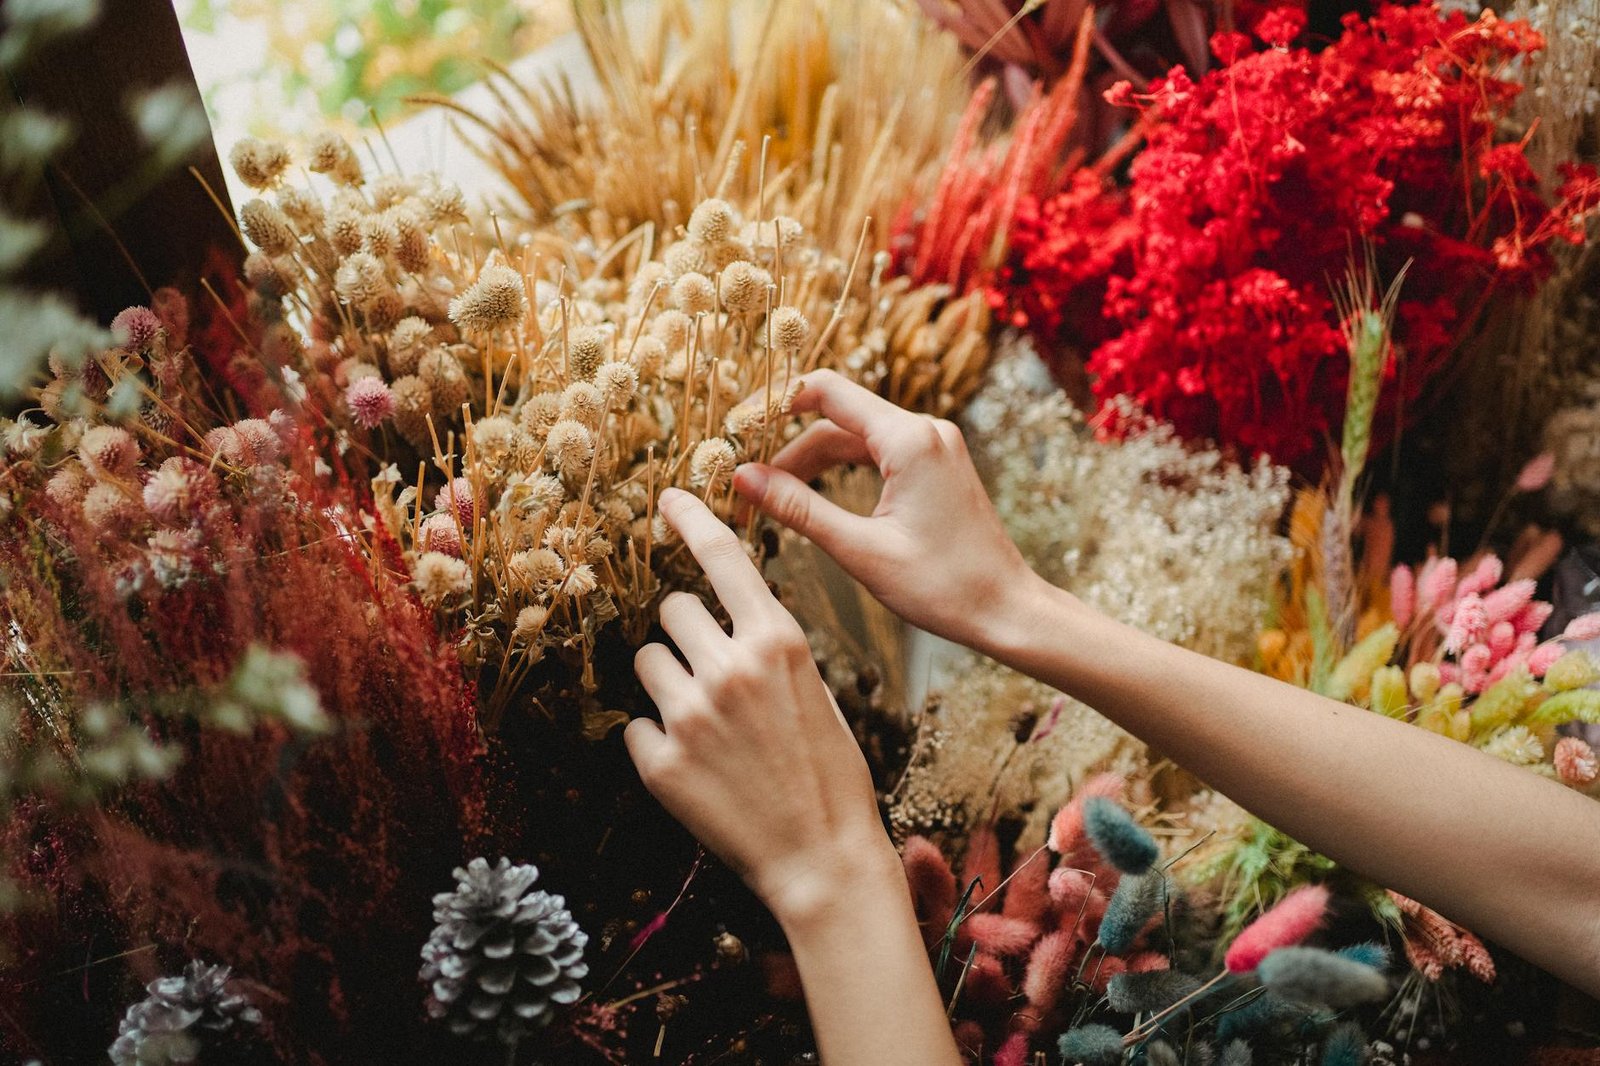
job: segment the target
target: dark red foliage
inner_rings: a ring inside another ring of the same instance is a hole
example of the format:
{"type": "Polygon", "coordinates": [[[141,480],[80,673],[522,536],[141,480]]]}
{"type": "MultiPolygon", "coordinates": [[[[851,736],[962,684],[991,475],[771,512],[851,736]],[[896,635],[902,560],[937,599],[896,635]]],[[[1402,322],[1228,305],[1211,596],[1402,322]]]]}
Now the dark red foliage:
{"type": "MultiPolygon", "coordinates": [[[[1137,94],[1122,84],[1110,98],[1138,106],[1150,132],[1124,191],[1081,183],[1018,210],[1009,259],[993,286],[993,300],[1053,351],[1082,350],[1102,401],[1124,393],[1192,439],[1210,439],[1308,470],[1318,466],[1343,418],[1347,357],[1330,291],[1364,241],[1371,244],[1382,280],[1411,262],[1397,315],[1396,360],[1390,364],[1377,433],[1413,418],[1491,299],[1528,292],[1550,272],[1552,240],[1582,240],[1581,217],[1595,207],[1596,175],[1576,168],[1548,201],[1517,145],[1496,141],[1519,87],[1505,76],[1511,64],[1543,44],[1525,24],[1416,7],[1385,7],[1369,20],[1347,16],[1342,37],[1320,52],[1280,46],[1257,51],[1240,34],[1218,34],[1212,47],[1226,65],[1194,83],[1179,69],[1137,94]]],[[[1265,15],[1255,27],[1270,44],[1283,45],[1305,24],[1298,10],[1265,15]]]]}

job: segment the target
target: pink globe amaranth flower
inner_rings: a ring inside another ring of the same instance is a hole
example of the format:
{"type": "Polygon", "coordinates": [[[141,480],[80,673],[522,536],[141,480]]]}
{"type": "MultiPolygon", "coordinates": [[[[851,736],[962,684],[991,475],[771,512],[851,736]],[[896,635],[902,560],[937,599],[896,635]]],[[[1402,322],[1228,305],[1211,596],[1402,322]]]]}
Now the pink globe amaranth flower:
{"type": "Polygon", "coordinates": [[[476,515],[475,493],[470,479],[458,476],[439,490],[435,497],[434,508],[441,511],[454,509],[462,530],[469,530],[473,528],[476,515]]]}
{"type": "Polygon", "coordinates": [[[1415,574],[1409,566],[1399,565],[1392,571],[1390,581],[1390,599],[1391,615],[1397,627],[1403,630],[1408,626],[1415,613],[1417,591],[1415,574]]]}
{"type": "Polygon", "coordinates": [[[1582,739],[1575,737],[1564,737],[1557,742],[1552,759],[1560,781],[1575,787],[1586,787],[1600,777],[1600,760],[1591,746],[1582,739]]]}
{"type": "Polygon", "coordinates": [[[463,548],[461,532],[456,525],[454,517],[448,513],[433,514],[425,519],[419,528],[417,549],[424,552],[434,551],[459,558],[463,555],[463,548]]]}
{"type": "Polygon", "coordinates": [[[369,376],[357,379],[346,389],[345,400],[355,421],[364,428],[373,429],[394,415],[396,407],[395,398],[388,386],[379,377],[369,376]]]}
{"type": "Polygon", "coordinates": [[[146,307],[132,306],[118,313],[112,320],[111,329],[121,343],[136,351],[142,351],[151,347],[163,332],[163,323],[156,313],[146,307]]]}
{"type": "Polygon", "coordinates": [[[1544,452],[1534,457],[1522,468],[1516,480],[1516,488],[1519,492],[1530,493],[1542,490],[1552,478],[1555,468],[1555,455],[1550,452],[1544,452]]]}
{"type": "Polygon", "coordinates": [[[215,475],[204,465],[194,460],[182,456],[166,459],[146,482],[141,493],[145,507],[157,521],[168,524],[176,524],[190,520],[217,494],[217,481],[215,475]]]}
{"type": "Polygon", "coordinates": [[[1234,939],[1225,956],[1225,967],[1231,974],[1252,972],[1268,954],[1277,949],[1300,944],[1320,926],[1325,916],[1330,896],[1327,887],[1318,885],[1302,887],[1291,892],[1248,926],[1234,939]]]}

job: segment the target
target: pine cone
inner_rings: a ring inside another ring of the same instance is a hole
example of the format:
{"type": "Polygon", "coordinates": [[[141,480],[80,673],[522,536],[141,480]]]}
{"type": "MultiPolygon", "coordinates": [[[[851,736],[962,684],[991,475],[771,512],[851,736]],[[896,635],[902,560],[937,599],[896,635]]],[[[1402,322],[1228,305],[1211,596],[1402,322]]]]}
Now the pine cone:
{"type": "Polygon", "coordinates": [[[216,1052],[221,1035],[261,1021],[261,1014],[243,994],[229,989],[230,967],[190,961],[182,976],[161,977],[147,985],[147,998],[130,1006],[119,1026],[119,1036],[108,1051],[115,1066],[159,1066],[200,1062],[208,1052],[216,1052]]]}
{"type": "Polygon", "coordinates": [[[455,1034],[514,1045],[533,1028],[550,1023],[556,1006],[573,1003],[580,995],[579,980],[589,972],[582,958],[587,939],[559,896],[531,889],[539,874],[534,865],[513,865],[503,857],[493,869],[481,856],[453,873],[459,883],[455,891],[434,896],[434,917],[437,924],[423,950],[420,978],[432,987],[427,1006],[430,1016],[445,1020],[455,1034]]]}

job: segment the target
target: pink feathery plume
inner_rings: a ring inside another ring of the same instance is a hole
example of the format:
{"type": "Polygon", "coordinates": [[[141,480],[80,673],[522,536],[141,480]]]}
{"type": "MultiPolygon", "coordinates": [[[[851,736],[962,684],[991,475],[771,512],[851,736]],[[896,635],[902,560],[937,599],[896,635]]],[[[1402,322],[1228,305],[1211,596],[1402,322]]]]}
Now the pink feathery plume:
{"type": "Polygon", "coordinates": [[[1417,591],[1415,574],[1409,566],[1400,565],[1395,567],[1390,576],[1390,596],[1391,614],[1397,627],[1403,630],[1408,626],[1415,613],[1417,591]]]}
{"type": "Polygon", "coordinates": [[[1127,961],[1127,972],[1134,973],[1162,972],[1171,969],[1171,960],[1165,955],[1156,951],[1143,951],[1129,957],[1127,961]]]}
{"type": "Polygon", "coordinates": [[[1530,674],[1537,678],[1542,678],[1545,674],[1567,651],[1566,647],[1558,641],[1548,641],[1536,647],[1530,655],[1527,663],[1530,674]]]}
{"type": "Polygon", "coordinates": [[[980,950],[969,968],[963,988],[963,1000],[977,1004],[1003,1004],[1012,998],[1013,991],[1011,984],[999,959],[980,950]]]}
{"type": "Polygon", "coordinates": [[[1051,850],[1062,856],[1071,855],[1079,849],[1085,841],[1083,818],[1083,807],[1089,798],[1096,797],[1115,799],[1121,795],[1125,780],[1118,774],[1106,773],[1097,775],[1087,780],[1067,804],[1060,809],[1052,821],[1047,843],[1051,850]]]}
{"type": "Polygon", "coordinates": [[[977,879],[980,883],[972,899],[980,900],[997,889],[1002,881],[999,842],[992,825],[981,825],[970,833],[961,876],[962,884],[969,884],[977,879]]]}
{"type": "Polygon", "coordinates": [[[1516,488],[1518,492],[1529,493],[1540,491],[1550,482],[1555,469],[1555,456],[1549,452],[1543,452],[1530,460],[1523,467],[1516,480],[1516,488]]]}
{"type": "Polygon", "coordinates": [[[1051,907],[1051,898],[1048,887],[1048,882],[1051,872],[1047,856],[1036,851],[1025,859],[1021,865],[1013,871],[1006,889],[1002,910],[1003,914],[1042,925],[1051,907]]]}
{"type": "Polygon", "coordinates": [[[1584,642],[1600,639],[1600,612],[1594,612],[1572,619],[1565,628],[1562,635],[1562,639],[1571,641],[1584,642]]]}
{"type": "Polygon", "coordinates": [[[958,895],[956,880],[948,863],[935,844],[923,836],[912,836],[906,842],[901,855],[915,907],[926,937],[939,938],[953,915],[958,895]]]}
{"type": "Polygon", "coordinates": [[[1454,599],[1458,568],[1457,562],[1449,557],[1431,561],[1424,568],[1420,589],[1421,597],[1419,609],[1440,611],[1454,599]]]}
{"type": "Polygon", "coordinates": [[[1048,879],[1047,888],[1051,900],[1059,911],[1069,916],[1075,916],[1095,889],[1096,881],[1093,875],[1086,871],[1063,866],[1052,871],[1048,879]]]}
{"type": "Polygon", "coordinates": [[[1316,885],[1294,890],[1249,925],[1234,939],[1225,956],[1225,968],[1233,974],[1254,971],[1267,954],[1280,948],[1299,944],[1320,926],[1325,916],[1330,896],[1327,887],[1316,885]]]}
{"type": "Polygon", "coordinates": [[[1057,931],[1041,937],[1030,954],[1022,985],[1022,992],[1030,1005],[1039,1016],[1045,1015],[1057,1005],[1067,984],[1071,967],[1076,955],[1076,941],[1070,933],[1057,931]]]}
{"type": "Polygon", "coordinates": [[[1526,605],[1513,620],[1513,624],[1520,634],[1537,634],[1554,611],[1554,605],[1548,602],[1536,600],[1526,605]]]}
{"type": "Polygon", "coordinates": [[[1483,638],[1488,628],[1489,620],[1483,601],[1474,593],[1469,593],[1457,600],[1454,606],[1445,643],[1446,651],[1458,653],[1483,638]]]}
{"type": "Polygon", "coordinates": [[[1483,597],[1482,603],[1488,622],[1492,626],[1500,622],[1513,619],[1532,601],[1536,588],[1536,582],[1531,579],[1520,579],[1506,584],[1483,597]]]}
{"type": "Polygon", "coordinates": [[[1497,970],[1492,957],[1483,943],[1476,935],[1467,930],[1458,927],[1457,932],[1463,964],[1470,973],[1484,984],[1491,984],[1496,980],[1497,970]]]}
{"type": "Polygon", "coordinates": [[[1011,1035],[995,1053],[992,1066],[1028,1066],[1029,1039],[1027,1032],[1016,1032],[1011,1035]]]}
{"type": "Polygon", "coordinates": [[[1498,621],[1491,625],[1485,638],[1485,642],[1497,660],[1509,654],[1515,649],[1517,642],[1517,633],[1513,624],[1508,621],[1498,621]]]}
{"type": "Polygon", "coordinates": [[[1095,965],[1095,971],[1090,977],[1090,984],[1094,991],[1103,995],[1106,991],[1111,979],[1127,970],[1127,964],[1124,959],[1116,956],[1106,956],[1095,965]]]}
{"type": "Polygon", "coordinates": [[[1462,597],[1472,594],[1480,594],[1492,588],[1500,581],[1503,574],[1503,563],[1496,555],[1486,554],[1468,576],[1461,581],[1456,590],[1456,596],[1462,597]]]}
{"type": "Polygon", "coordinates": [[[1033,923],[997,914],[984,912],[970,915],[962,923],[960,931],[987,953],[1001,957],[1017,957],[1027,952],[1039,935],[1039,927],[1033,923]]]}

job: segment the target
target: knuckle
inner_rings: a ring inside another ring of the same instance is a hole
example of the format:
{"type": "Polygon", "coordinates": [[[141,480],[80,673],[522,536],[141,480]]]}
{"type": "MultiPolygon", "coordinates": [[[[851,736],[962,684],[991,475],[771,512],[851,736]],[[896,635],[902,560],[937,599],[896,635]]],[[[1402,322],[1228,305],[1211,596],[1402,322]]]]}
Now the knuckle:
{"type": "Polygon", "coordinates": [[[964,447],[964,436],[960,427],[948,419],[940,418],[932,422],[935,431],[943,444],[951,448],[964,447]]]}

